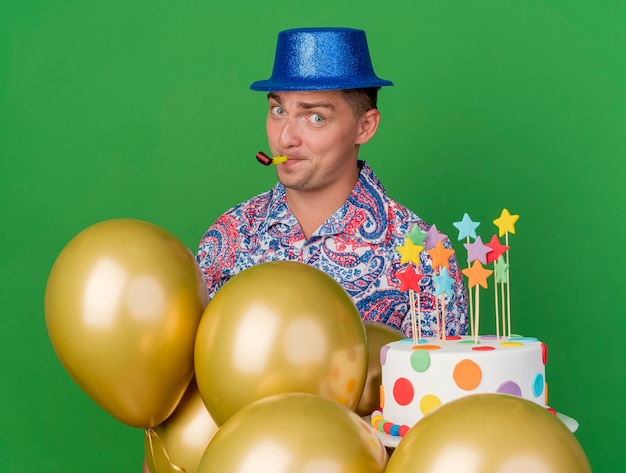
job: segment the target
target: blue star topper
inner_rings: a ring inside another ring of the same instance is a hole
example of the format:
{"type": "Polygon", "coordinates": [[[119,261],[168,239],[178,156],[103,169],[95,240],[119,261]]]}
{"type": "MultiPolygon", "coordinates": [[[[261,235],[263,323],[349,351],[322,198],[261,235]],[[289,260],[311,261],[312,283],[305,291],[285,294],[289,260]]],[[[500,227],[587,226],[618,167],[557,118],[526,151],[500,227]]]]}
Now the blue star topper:
{"type": "Polygon", "coordinates": [[[477,238],[476,229],[481,223],[472,221],[468,213],[465,213],[461,221],[457,222],[453,222],[453,226],[457,228],[459,232],[458,240],[462,240],[468,237],[475,239],[477,238]]]}
{"type": "Polygon", "coordinates": [[[435,276],[432,278],[434,282],[436,291],[435,290],[435,295],[438,296],[442,294],[446,294],[450,295],[452,291],[452,284],[455,280],[449,276],[447,268],[443,267],[439,275],[435,276]]]}

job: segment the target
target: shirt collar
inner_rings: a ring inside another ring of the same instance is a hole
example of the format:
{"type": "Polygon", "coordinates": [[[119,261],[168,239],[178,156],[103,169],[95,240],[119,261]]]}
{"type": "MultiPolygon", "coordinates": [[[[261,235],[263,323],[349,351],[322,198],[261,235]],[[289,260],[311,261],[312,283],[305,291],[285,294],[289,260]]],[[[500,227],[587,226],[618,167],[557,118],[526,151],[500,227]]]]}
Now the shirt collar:
{"type": "Polygon", "coordinates": [[[328,224],[328,234],[335,234],[344,233],[375,244],[383,242],[386,238],[387,222],[387,208],[384,188],[370,166],[365,161],[357,161],[360,169],[359,177],[345,204],[333,214],[329,218],[325,224],[320,227],[321,232],[328,224]]]}
{"type": "Polygon", "coordinates": [[[270,192],[270,201],[269,201],[267,217],[261,229],[262,231],[266,231],[273,226],[277,224],[287,225],[291,228],[298,225],[297,219],[288,207],[286,198],[285,187],[279,182],[277,182],[270,192]]]}

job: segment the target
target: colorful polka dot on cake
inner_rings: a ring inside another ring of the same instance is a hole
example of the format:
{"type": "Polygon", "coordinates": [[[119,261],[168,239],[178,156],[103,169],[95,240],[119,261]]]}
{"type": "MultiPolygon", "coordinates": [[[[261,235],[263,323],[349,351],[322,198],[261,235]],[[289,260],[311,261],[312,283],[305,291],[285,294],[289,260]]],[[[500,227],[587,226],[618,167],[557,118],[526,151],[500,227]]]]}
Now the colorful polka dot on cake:
{"type": "Polygon", "coordinates": [[[440,399],[436,395],[430,394],[425,394],[420,401],[420,409],[423,414],[426,415],[435,409],[439,407],[442,403],[440,399]]]}
{"type": "Polygon", "coordinates": [[[516,383],[512,381],[506,381],[496,389],[496,393],[507,394],[512,395],[520,397],[522,393],[520,386],[516,383]]]}
{"type": "Polygon", "coordinates": [[[428,350],[416,350],[411,354],[410,361],[411,365],[415,371],[420,372],[424,372],[429,368],[430,364],[430,356],[428,350]]]}
{"type": "Polygon", "coordinates": [[[393,394],[394,398],[398,404],[402,405],[406,405],[410,403],[413,399],[414,395],[414,391],[413,387],[411,383],[408,379],[404,378],[398,378],[393,387],[393,394]]]}
{"type": "Polygon", "coordinates": [[[532,384],[532,391],[534,396],[537,397],[541,396],[543,392],[545,383],[544,381],[544,377],[541,373],[537,373],[534,378],[532,384]]]}
{"type": "Polygon", "coordinates": [[[474,362],[468,359],[465,359],[458,362],[454,369],[453,378],[459,388],[469,391],[475,389],[480,383],[482,376],[481,368],[474,362]]]}
{"type": "Polygon", "coordinates": [[[389,349],[389,347],[390,346],[386,345],[382,347],[380,353],[380,361],[381,365],[384,365],[386,361],[386,355],[389,349]]]}

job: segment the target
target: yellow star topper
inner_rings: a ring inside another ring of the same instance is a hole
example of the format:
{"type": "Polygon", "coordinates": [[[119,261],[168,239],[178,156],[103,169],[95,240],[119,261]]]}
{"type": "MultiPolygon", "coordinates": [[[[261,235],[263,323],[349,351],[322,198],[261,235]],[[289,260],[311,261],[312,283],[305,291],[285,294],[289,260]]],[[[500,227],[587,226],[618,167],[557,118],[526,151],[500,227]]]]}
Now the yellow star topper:
{"type": "Polygon", "coordinates": [[[400,254],[401,258],[400,264],[404,264],[411,261],[416,265],[420,264],[419,254],[424,248],[423,246],[414,244],[411,240],[407,238],[402,246],[395,247],[400,254]]]}
{"type": "Polygon", "coordinates": [[[511,215],[507,208],[502,210],[500,217],[494,220],[493,222],[498,228],[500,237],[504,236],[507,232],[510,233],[515,234],[515,223],[519,220],[519,215],[511,215]]]}

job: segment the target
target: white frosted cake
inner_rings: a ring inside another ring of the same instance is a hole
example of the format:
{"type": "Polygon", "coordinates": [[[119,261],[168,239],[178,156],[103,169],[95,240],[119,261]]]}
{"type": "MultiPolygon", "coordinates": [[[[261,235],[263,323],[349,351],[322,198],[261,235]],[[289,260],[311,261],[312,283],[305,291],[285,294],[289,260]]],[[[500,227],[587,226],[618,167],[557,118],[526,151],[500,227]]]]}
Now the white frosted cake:
{"type": "Polygon", "coordinates": [[[443,404],[470,394],[487,393],[501,393],[519,396],[547,408],[547,387],[545,379],[545,366],[547,362],[547,350],[545,344],[532,337],[513,337],[506,339],[487,336],[478,336],[478,344],[472,336],[449,337],[443,342],[436,338],[421,338],[416,345],[411,338],[390,343],[382,347],[380,355],[382,371],[381,400],[381,411],[374,411],[371,421],[374,427],[390,435],[402,436],[425,415],[443,404]]]}

